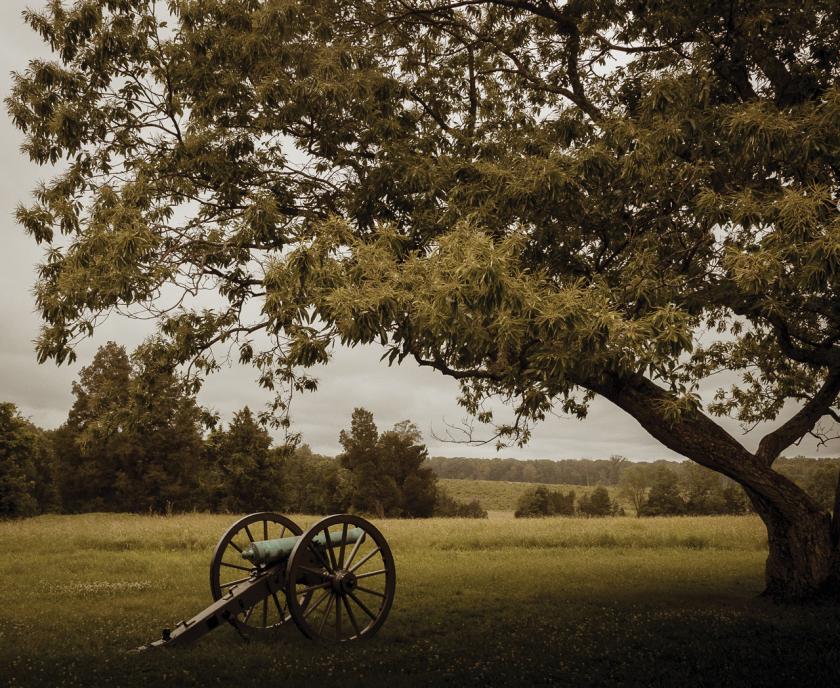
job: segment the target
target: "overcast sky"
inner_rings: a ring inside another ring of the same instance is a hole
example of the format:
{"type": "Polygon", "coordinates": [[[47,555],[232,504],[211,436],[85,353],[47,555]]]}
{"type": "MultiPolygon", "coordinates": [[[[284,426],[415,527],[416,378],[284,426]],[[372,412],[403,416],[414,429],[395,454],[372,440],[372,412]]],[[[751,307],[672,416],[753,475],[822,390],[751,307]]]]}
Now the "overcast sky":
{"type": "MultiPolygon", "coordinates": [[[[34,184],[50,172],[31,163],[20,152],[21,136],[4,112],[0,116],[0,158],[4,167],[0,195],[0,348],[0,401],[12,401],[34,422],[49,429],[62,423],[72,402],[71,383],[77,376],[79,368],[89,363],[97,347],[111,339],[132,349],[151,331],[149,324],[114,318],[78,349],[78,362],[70,367],[36,363],[32,342],[37,336],[40,320],[34,309],[32,288],[41,251],[13,220],[14,207],[20,202],[29,203],[34,184]]],[[[380,349],[371,348],[337,351],[332,363],[317,373],[321,383],[319,392],[296,398],[293,410],[294,425],[316,452],[337,454],[339,429],[348,425],[353,407],[362,405],[373,412],[380,430],[408,417],[421,428],[432,456],[497,456],[492,445],[474,446],[437,441],[433,434],[444,435],[447,423],[458,423],[465,415],[455,402],[457,387],[454,381],[408,362],[398,369],[379,364],[380,349]]],[[[604,400],[595,400],[588,419],[551,418],[535,429],[531,442],[525,448],[505,448],[498,456],[522,458],[605,458],[618,453],[633,459],[678,458],[640,428],[634,420],[604,400]]],[[[3,0],[0,4],[0,87],[4,99],[10,91],[10,72],[23,69],[30,58],[47,55],[39,38],[24,25],[19,15],[26,6],[39,7],[39,0],[3,0]]],[[[259,410],[269,397],[256,383],[253,369],[233,366],[208,380],[198,399],[226,419],[245,404],[259,410]]],[[[786,452],[823,456],[840,454],[840,442],[819,450],[811,440],[786,452]]],[[[737,422],[725,423],[735,436],[742,434],[737,422]]],[[[745,441],[753,449],[759,437],[751,433],[745,441]]]]}

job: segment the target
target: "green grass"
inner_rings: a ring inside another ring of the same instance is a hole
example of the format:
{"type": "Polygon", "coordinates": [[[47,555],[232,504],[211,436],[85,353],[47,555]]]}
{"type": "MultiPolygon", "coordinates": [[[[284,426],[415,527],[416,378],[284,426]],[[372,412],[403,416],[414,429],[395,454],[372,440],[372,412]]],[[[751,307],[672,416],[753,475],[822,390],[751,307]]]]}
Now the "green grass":
{"type": "Polygon", "coordinates": [[[196,514],[168,518],[102,514],[78,516],[48,516],[0,525],[0,686],[158,686],[162,685],[311,686],[567,685],[572,686],[821,686],[836,685],[840,655],[840,612],[832,608],[780,608],[755,598],[761,587],[766,535],[756,517],[715,517],[659,519],[540,519],[523,521],[495,514],[488,520],[379,521],[397,559],[398,583],[396,603],[381,633],[370,641],[329,648],[313,644],[291,627],[279,643],[244,643],[231,627],[222,627],[189,648],[134,655],[124,651],[157,637],[161,628],[196,612],[208,603],[208,563],[213,546],[234,517],[196,514]]]}
{"type": "MultiPolygon", "coordinates": [[[[518,482],[482,480],[456,479],[439,479],[438,481],[452,497],[460,501],[470,501],[477,498],[487,511],[507,511],[512,512],[516,509],[518,499],[525,491],[533,489],[542,484],[518,482]]],[[[552,484],[544,484],[548,489],[567,493],[573,490],[577,498],[593,491],[595,486],[589,487],[578,485],[552,484]]],[[[617,488],[608,485],[608,490],[612,499],[617,499],[626,510],[630,506],[623,503],[617,494],[617,488]]]]}

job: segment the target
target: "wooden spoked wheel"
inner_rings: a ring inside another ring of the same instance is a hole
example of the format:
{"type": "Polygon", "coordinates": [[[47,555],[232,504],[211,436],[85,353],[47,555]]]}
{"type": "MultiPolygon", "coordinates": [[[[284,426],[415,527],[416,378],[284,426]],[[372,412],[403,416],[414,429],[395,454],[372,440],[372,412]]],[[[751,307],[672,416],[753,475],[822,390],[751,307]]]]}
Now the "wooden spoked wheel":
{"type": "MultiPolygon", "coordinates": [[[[302,535],[302,528],[289,518],[273,512],[259,512],[244,517],[234,523],[222,537],[215,549],[210,568],[210,585],[213,599],[218,600],[232,587],[265,570],[266,565],[255,565],[241,557],[241,553],[251,542],[302,535]]],[[[266,598],[229,620],[245,635],[254,636],[273,633],[290,620],[286,597],[279,592],[266,598]]],[[[302,606],[306,607],[306,600],[301,600],[302,606]]]]}
{"type": "Polygon", "coordinates": [[[335,515],[322,519],[303,534],[291,554],[287,566],[287,599],[292,619],[306,636],[330,642],[339,642],[371,636],[382,626],[393,603],[396,582],[394,561],[390,548],[379,530],[366,520],[355,515],[335,515]],[[354,528],[362,529],[364,535],[353,543],[346,542],[348,533],[354,528]]]}

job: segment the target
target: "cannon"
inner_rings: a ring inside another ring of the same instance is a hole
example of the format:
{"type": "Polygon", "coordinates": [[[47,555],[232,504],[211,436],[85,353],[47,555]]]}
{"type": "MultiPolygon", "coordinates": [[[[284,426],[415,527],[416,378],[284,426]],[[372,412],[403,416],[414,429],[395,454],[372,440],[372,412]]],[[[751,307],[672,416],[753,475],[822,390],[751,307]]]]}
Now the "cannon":
{"type": "Polygon", "coordinates": [[[329,516],[320,520],[306,531],[286,516],[271,512],[261,512],[246,516],[237,521],[225,532],[215,549],[210,566],[210,587],[213,603],[194,616],[164,629],[161,638],[137,649],[143,651],[154,648],[188,644],[226,622],[232,624],[244,639],[274,637],[292,621],[306,637],[331,642],[341,642],[370,637],[383,625],[393,603],[396,582],[394,559],[385,538],[375,526],[359,516],[346,514],[329,516]]]}

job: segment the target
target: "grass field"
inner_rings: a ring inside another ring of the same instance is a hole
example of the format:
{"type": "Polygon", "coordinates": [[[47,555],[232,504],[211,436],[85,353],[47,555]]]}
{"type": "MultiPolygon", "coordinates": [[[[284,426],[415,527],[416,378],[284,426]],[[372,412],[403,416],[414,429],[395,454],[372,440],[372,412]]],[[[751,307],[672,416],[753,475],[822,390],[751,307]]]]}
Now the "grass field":
{"type": "Polygon", "coordinates": [[[234,517],[197,514],[167,517],[101,515],[49,516],[0,525],[0,685],[19,686],[329,686],[550,685],[573,686],[836,686],[840,664],[840,611],[829,608],[778,608],[755,597],[761,591],[765,538],[761,523],[754,516],[657,519],[547,519],[520,521],[496,513],[488,520],[378,521],[395,552],[398,576],[396,603],[380,634],[370,641],[327,648],[305,640],[291,627],[278,643],[242,642],[232,627],[222,626],[193,647],[132,656],[126,650],[157,637],[161,629],[208,604],[208,563],[214,544],[234,517]]]}
{"type": "MultiPolygon", "coordinates": [[[[518,482],[482,480],[454,479],[439,479],[438,481],[452,497],[460,501],[470,501],[477,498],[487,511],[506,511],[513,512],[516,508],[518,499],[526,491],[539,486],[539,484],[518,482]]],[[[595,486],[589,487],[578,485],[550,484],[544,484],[548,489],[565,493],[573,490],[577,498],[593,491],[595,486]]],[[[608,490],[612,499],[617,499],[622,506],[632,514],[632,508],[618,497],[617,490],[614,486],[607,486],[608,490]]]]}

